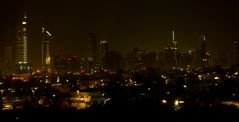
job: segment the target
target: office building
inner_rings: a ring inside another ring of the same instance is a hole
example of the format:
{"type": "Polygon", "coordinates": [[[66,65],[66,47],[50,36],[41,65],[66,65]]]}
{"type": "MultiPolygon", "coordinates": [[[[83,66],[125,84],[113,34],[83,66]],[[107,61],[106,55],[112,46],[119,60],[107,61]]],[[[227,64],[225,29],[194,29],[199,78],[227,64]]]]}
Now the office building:
{"type": "Polygon", "coordinates": [[[177,54],[177,41],[175,39],[175,33],[173,29],[172,34],[172,40],[165,48],[165,68],[169,70],[177,68],[178,63],[177,54]]]}
{"type": "Polygon", "coordinates": [[[52,39],[53,39],[52,35],[42,23],[41,32],[41,42],[42,40],[41,47],[41,52],[42,66],[42,70],[46,72],[50,72],[51,70],[51,64],[50,49],[50,44],[52,39]]]}
{"type": "Polygon", "coordinates": [[[17,26],[16,41],[16,73],[30,73],[32,68],[31,69],[31,64],[29,63],[28,54],[28,25],[26,11],[24,17],[20,22],[20,24],[19,22],[17,26]]]}
{"type": "Polygon", "coordinates": [[[109,51],[108,42],[104,40],[100,41],[100,57],[101,65],[102,69],[104,69],[106,65],[105,58],[107,52],[109,51]]]}

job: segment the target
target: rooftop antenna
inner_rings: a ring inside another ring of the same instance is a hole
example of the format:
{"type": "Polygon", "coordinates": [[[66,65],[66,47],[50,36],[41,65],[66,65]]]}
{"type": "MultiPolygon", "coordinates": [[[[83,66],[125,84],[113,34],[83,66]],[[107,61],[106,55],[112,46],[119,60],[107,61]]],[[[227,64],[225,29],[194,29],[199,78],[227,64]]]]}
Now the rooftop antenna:
{"type": "Polygon", "coordinates": [[[175,41],[175,31],[173,29],[172,34],[173,41],[175,41]]]}
{"type": "Polygon", "coordinates": [[[27,11],[25,7],[25,9],[24,18],[27,19],[27,11]]]}

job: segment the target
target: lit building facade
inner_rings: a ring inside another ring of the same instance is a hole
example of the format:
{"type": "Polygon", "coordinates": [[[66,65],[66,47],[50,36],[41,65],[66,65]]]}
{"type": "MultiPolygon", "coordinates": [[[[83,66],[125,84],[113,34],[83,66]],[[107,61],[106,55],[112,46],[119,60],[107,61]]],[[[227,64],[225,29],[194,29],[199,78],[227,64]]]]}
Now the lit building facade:
{"type": "Polygon", "coordinates": [[[45,26],[42,26],[41,35],[42,42],[41,46],[41,50],[42,66],[42,70],[45,71],[50,72],[51,70],[51,63],[50,48],[50,43],[53,38],[52,37],[51,33],[48,30],[47,31],[45,26]]]}
{"type": "Polygon", "coordinates": [[[27,26],[28,26],[26,13],[24,17],[21,22],[22,23],[19,23],[17,27],[16,40],[16,73],[30,73],[32,68],[31,67],[31,66],[28,59],[28,30],[27,26]]]}

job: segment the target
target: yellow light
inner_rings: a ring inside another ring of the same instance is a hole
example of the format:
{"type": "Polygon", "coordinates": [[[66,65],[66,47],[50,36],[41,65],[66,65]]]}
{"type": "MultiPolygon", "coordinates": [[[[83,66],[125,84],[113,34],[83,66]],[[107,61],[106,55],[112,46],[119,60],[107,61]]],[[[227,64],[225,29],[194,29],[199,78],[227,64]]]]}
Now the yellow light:
{"type": "Polygon", "coordinates": [[[175,104],[174,102],[175,106],[177,106],[179,105],[179,101],[177,100],[175,100],[175,104]]]}
{"type": "Polygon", "coordinates": [[[3,95],[4,90],[0,90],[3,95]]]}
{"type": "Polygon", "coordinates": [[[24,25],[28,23],[24,21],[21,23],[24,24],[24,25]]]}
{"type": "Polygon", "coordinates": [[[220,78],[221,77],[216,77],[218,76],[214,77],[215,80],[219,80],[220,78]]]}
{"type": "Polygon", "coordinates": [[[179,101],[179,103],[184,103],[184,101],[179,101]]]}
{"type": "Polygon", "coordinates": [[[3,110],[9,110],[13,109],[13,105],[11,104],[4,104],[3,110]]]}
{"type": "Polygon", "coordinates": [[[79,96],[79,90],[76,91],[79,96]]]}
{"type": "Polygon", "coordinates": [[[47,65],[50,65],[51,58],[50,57],[50,56],[46,58],[45,61],[47,65]]]}
{"type": "Polygon", "coordinates": [[[238,75],[238,72],[235,72],[234,75],[238,75]]]}
{"type": "Polygon", "coordinates": [[[168,102],[166,100],[162,100],[162,103],[166,104],[168,102]]]}
{"type": "Polygon", "coordinates": [[[202,80],[202,75],[198,75],[199,80],[202,80]]]}
{"type": "Polygon", "coordinates": [[[43,99],[40,99],[38,102],[39,105],[43,105],[43,101],[44,103],[43,99]]]}

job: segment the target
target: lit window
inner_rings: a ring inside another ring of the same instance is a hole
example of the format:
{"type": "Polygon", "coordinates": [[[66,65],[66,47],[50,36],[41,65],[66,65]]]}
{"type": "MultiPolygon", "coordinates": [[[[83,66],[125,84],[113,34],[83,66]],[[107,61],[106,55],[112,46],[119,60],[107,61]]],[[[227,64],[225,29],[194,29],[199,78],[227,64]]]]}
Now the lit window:
{"type": "Polygon", "coordinates": [[[23,28],[23,31],[26,32],[26,28],[23,28]]]}

